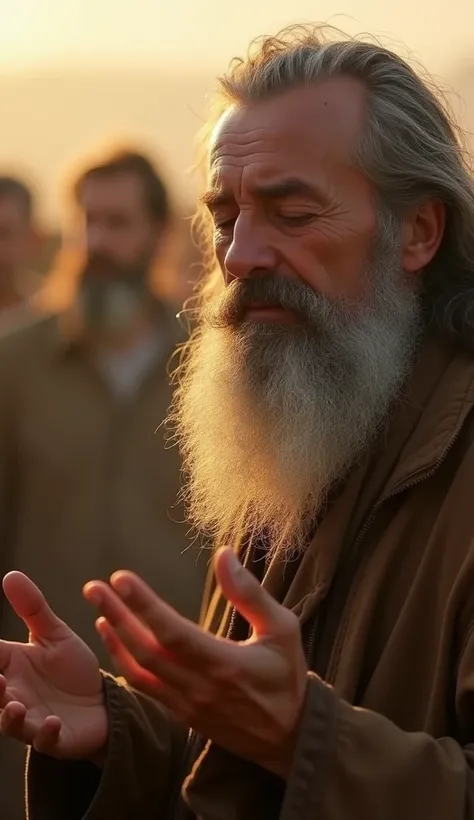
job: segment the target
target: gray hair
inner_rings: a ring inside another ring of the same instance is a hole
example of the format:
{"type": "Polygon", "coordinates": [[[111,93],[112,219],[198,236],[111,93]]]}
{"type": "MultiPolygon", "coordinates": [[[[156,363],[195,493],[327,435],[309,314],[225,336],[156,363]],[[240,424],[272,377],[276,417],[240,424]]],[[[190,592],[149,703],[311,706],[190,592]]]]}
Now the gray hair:
{"type": "Polygon", "coordinates": [[[220,93],[215,118],[234,102],[241,104],[270,97],[290,88],[318,82],[322,79],[339,75],[349,75],[363,80],[368,90],[368,109],[366,126],[356,149],[357,161],[373,183],[379,199],[394,214],[400,215],[407,206],[435,198],[446,207],[446,227],[440,249],[422,274],[422,298],[426,320],[445,335],[474,351],[474,182],[462,145],[460,132],[444,101],[402,58],[378,44],[349,38],[335,40],[326,27],[297,26],[287,29],[274,37],[266,37],[254,43],[245,59],[234,59],[227,74],[219,79],[220,93]]]}

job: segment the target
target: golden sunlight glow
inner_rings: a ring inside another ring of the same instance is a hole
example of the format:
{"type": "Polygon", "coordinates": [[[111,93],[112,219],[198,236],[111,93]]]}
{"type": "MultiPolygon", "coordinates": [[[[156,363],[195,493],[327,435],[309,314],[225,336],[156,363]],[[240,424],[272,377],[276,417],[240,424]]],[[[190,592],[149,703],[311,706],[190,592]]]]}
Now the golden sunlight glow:
{"type": "Polygon", "coordinates": [[[288,23],[332,19],[337,26],[354,31],[368,30],[407,43],[422,59],[439,66],[471,48],[474,5],[468,0],[436,4],[431,0],[399,0],[395,3],[381,3],[377,0],[341,0],[336,4],[331,0],[295,0],[291,4],[286,0],[241,0],[234,5],[221,0],[79,0],[0,0],[0,66],[5,69],[28,68],[36,65],[81,64],[85,69],[88,60],[96,65],[107,61],[162,64],[168,61],[186,66],[197,61],[214,63],[242,50],[248,40],[259,34],[272,32],[288,23]]]}
{"type": "Polygon", "coordinates": [[[206,113],[206,95],[212,88],[215,74],[223,70],[232,57],[243,52],[255,36],[272,33],[291,23],[324,20],[351,33],[371,32],[405,55],[411,53],[432,71],[452,81],[462,62],[471,60],[474,5],[471,0],[435,4],[434,0],[398,0],[392,4],[375,0],[311,0],[239,0],[235,5],[225,0],[0,0],[0,109],[2,113],[2,133],[0,141],[0,167],[25,173],[38,183],[43,211],[55,221],[60,208],[59,183],[74,160],[112,138],[135,140],[163,157],[177,188],[188,200],[193,198],[193,188],[187,173],[193,157],[193,138],[206,113]]]}

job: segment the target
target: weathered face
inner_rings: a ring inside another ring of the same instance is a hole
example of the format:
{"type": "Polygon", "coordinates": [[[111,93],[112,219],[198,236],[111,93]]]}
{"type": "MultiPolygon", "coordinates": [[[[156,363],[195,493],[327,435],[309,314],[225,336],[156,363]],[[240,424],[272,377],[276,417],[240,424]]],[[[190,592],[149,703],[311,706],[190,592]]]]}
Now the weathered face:
{"type": "Polygon", "coordinates": [[[79,201],[83,212],[83,242],[85,253],[84,265],[81,276],[80,301],[83,318],[89,329],[103,333],[127,331],[141,314],[150,297],[149,288],[150,273],[160,249],[162,228],[150,217],[141,179],[135,174],[126,172],[99,175],[84,180],[79,201]]]}
{"type": "Polygon", "coordinates": [[[376,231],[376,211],[372,187],[361,171],[355,167],[352,154],[363,123],[364,107],[364,89],[356,80],[339,77],[310,88],[295,89],[270,99],[240,108],[233,107],[223,116],[214,133],[211,154],[211,188],[205,197],[213,218],[215,252],[226,282],[275,273],[307,284],[317,293],[334,299],[357,300],[363,296],[369,250],[376,231]]]}
{"type": "Polygon", "coordinates": [[[15,275],[24,271],[31,263],[34,247],[34,234],[23,204],[13,197],[0,197],[0,281],[0,289],[4,287],[10,287],[15,275]]]}
{"type": "Polygon", "coordinates": [[[141,180],[133,173],[117,173],[88,178],[83,184],[80,196],[80,204],[83,215],[83,241],[88,259],[95,274],[105,277],[115,269],[125,272],[137,269],[145,262],[149,262],[155,254],[160,237],[160,229],[151,218],[148,212],[141,180]]]}
{"type": "Polygon", "coordinates": [[[357,82],[342,78],[227,111],[215,131],[211,152],[211,187],[205,197],[214,221],[214,244],[224,286],[209,296],[206,316],[191,349],[175,411],[188,482],[190,518],[224,544],[239,536],[263,535],[272,549],[303,549],[315,516],[333,483],[340,479],[377,434],[410,367],[418,335],[419,315],[416,293],[404,273],[402,227],[391,213],[379,212],[371,185],[351,159],[363,121],[364,91],[357,82]]]}

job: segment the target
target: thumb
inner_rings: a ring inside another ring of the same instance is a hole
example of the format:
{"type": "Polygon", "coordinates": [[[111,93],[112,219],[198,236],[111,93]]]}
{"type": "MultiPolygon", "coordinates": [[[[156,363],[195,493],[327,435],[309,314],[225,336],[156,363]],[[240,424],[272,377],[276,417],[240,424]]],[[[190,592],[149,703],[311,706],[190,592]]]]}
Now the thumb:
{"type": "Polygon", "coordinates": [[[215,572],[218,583],[225,597],[251,625],[258,636],[269,635],[274,635],[286,630],[289,625],[289,620],[294,618],[293,614],[283,607],[261,586],[259,582],[248,570],[244,568],[231,548],[221,548],[215,555],[215,572]]]}
{"type": "Polygon", "coordinates": [[[69,635],[70,631],[66,624],[58,618],[48,605],[43,595],[39,589],[27,576],[20,572],[14,571],[7,574],[3,580],[3,589],[8,600],[18,616],[22,619],[32,636],[40,640],[60,640],[69,635]]]}

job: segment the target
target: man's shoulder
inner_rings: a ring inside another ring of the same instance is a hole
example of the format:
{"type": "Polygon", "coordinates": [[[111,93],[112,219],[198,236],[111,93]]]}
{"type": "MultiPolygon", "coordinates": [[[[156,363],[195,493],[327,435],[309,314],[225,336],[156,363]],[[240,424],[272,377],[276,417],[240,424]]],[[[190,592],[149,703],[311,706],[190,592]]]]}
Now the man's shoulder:
{"type": "Polygon", "coordinates": [[[0,318],[0,369],[9,366],[20,366],[24,358],[31,360],[36,359],[43,354],[47,356],[57,332],[58,324],[58,316],[53,314],[41,314],[34,310],[25,308],[14,317],[4,322],[0,318]]]}

